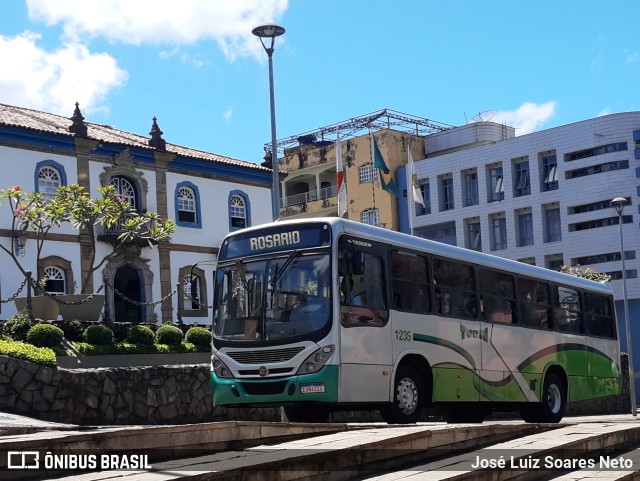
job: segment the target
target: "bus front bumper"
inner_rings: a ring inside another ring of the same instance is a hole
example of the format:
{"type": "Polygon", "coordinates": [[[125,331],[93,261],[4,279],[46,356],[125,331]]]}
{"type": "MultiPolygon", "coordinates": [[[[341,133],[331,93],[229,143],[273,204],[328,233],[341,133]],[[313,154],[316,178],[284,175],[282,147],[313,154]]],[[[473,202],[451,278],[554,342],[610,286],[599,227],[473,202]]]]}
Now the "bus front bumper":
{"type": "Polygon", "coordinates": [[[215,406],[243,404],[276,404],[312,402],[338,403],[339,366],[327,365],[316,373],[269,379],[237,379],[219,378],[214,372],[210,373],[213,404],[215,406]]]}

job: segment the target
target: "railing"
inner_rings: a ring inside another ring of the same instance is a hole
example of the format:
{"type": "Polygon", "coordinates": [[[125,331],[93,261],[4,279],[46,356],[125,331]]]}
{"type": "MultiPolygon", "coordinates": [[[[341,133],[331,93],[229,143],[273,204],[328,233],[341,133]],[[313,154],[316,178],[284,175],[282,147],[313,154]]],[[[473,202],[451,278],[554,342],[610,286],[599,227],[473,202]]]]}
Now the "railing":
{"type": "Polygon", "coordinates": [[[322,188],[318,191],[314,190],[312,191],[294,195],[281,199],[281,207],[285,208],[289,206],[302,204],[318,200],[326,199],[337,196],[338,192],[337,184],[333,186],[322,188]]]}

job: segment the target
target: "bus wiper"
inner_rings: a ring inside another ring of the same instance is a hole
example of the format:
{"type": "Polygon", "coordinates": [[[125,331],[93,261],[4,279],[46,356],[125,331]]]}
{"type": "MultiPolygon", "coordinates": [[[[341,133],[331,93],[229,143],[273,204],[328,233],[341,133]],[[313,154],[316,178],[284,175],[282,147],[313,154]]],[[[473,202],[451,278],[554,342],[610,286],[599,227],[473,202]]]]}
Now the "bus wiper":
{"type": "Polygon", "coordinates": [[[294,258],[300,255],[300,253],[298,250],[294,250],[288,257],[285,261],[280,270],[277,271],[273,277],[270,283],[271,289],[274,289],[277,282],[282,276],[285,271],[294,258]]]}
{"type": "Polygon", "coordinates": [[[247,292],[251,292],[251,288],[249,286],[247,281],[246,276],[247,275],[241,260],[237,259],[236,258],[235,263],[236,268],[240,274],[240,275],[243,285],[247,291],[247,292]]]}

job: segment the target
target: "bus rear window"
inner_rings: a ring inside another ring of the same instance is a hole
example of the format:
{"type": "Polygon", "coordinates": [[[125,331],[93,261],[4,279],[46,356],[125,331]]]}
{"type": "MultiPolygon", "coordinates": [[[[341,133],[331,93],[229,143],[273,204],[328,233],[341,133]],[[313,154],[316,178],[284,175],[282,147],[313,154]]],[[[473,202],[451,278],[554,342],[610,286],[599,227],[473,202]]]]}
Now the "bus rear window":
{"type": "Polygon", "coordinates": [[[584,293],[585,310],[585,321],[588,334],[593,336],[616,339],[616,332],[613,311],[610,298],[608,297],[587,292],[584,293]]]}

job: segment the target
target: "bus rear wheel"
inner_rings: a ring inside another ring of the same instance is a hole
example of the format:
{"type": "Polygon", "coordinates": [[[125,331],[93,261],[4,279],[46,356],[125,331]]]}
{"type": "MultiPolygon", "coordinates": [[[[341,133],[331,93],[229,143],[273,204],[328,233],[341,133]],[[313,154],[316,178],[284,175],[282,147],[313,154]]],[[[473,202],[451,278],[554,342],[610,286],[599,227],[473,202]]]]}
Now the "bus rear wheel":
{"type": "Polygon", "coordinates": [[[539,403],[526,406],[521,411],[522,418],[527,422],[558,423],[563,418],[566,406],[566,388],[561,378],[556,373],[550,373],[545,378],[541,399],[539,403]]]}
{"type": "Polygon", "coordinates": [[[284,410],[286,417],[289,422],[323,423],[327,422],[329,415],[329,411],[325,408],[320,406],[311,405],[307,406],[289,406],[284,408],[284,410]]]}
{"type": "Polygon", "coordinates": [[[421,416],[425,395],[422,379],[418,374],[415,369],[409,366],[400,366],[397,371],[394,382],[394,401],[380,410],[384,420],[389,424],[412,424],[417,422],[421,416]]]}

